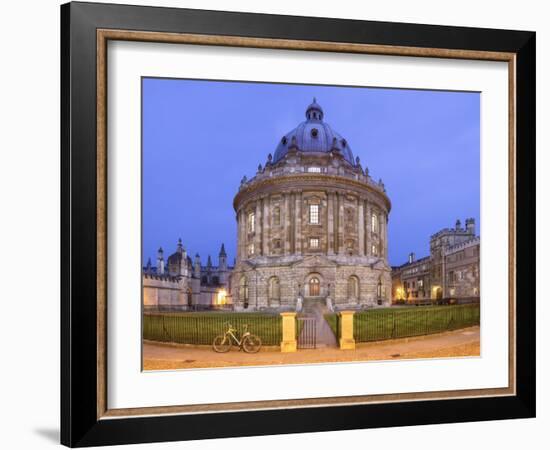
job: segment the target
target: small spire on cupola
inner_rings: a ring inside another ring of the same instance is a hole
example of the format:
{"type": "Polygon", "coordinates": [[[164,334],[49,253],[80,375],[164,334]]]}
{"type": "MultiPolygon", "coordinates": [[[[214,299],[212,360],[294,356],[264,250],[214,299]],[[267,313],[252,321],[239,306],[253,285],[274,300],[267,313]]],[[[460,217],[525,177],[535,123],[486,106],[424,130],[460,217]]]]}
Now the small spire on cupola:
{"type": "Polygon", "coordinates": [[[322,121],[324,113],[321,107],[317,102],[315,97],[314,97],[312,102],[308,107],[306,111],[306,118],[311,121],[311,120],[315,120],[322,121]]]}
{"type": "Polygon", "coordinates": [[[177,250],[180,254],[183,251],[183,247],[181,238],[179,238],[178,241],[177,248],[177,250]]]}

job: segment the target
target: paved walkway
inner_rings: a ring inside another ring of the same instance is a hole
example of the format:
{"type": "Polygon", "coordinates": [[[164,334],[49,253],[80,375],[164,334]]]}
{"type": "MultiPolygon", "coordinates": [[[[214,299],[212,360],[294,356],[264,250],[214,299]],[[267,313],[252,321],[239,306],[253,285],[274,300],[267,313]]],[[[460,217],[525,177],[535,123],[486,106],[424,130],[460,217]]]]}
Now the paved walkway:
{"type": "Polygon", "coordinates": [[[210,347],[191,347],[161,344],[144,343],[143,350],[144,370],[161,370],[214,367],[247,366],[254,366],[284,364],[302,364],[378,360],[480,356],[480,343],[479,326],[464,329],[435,335],[358,344],[356,350],[343,350],[329,347],[312,350],[300,350],[294,353],[282,353],[278,351],[262,351],[256,354],[247,354],[236,349],[224,354],[215,353],[210,347]]]}
{"type": "Polygon", "coordinates": [[[322,302],[318,301],[308,302],[308,299],[304,303],[304,312],[307,316],[315,318],[316,330],[316,348],[334,347],[338,346],[336,338],[329,325],[324,318],[324,313],[326,312],[325,301],[323,298],[322,302]]]}

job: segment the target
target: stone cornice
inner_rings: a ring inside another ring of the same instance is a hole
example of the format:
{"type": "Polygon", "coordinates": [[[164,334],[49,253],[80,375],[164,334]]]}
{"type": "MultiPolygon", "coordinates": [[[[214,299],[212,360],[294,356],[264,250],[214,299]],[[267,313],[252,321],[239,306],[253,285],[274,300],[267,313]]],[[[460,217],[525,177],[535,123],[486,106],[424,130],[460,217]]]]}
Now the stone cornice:
{"type": "Polygon", "coordinates": [[[373,194],[379,198],[386,208],[388,212],[391,210],[391,203],[388,196],[383,192],[370,184],[360,181],[336,175],[305,173],[288,174],[271,178],[264,179],[253,182],[239,191],[234,198],[233,205],[236,211],[242,202],[262,195],[266,195],[266,191],[272,188],[280,188],[280,193],[296,191],[298,187],[305,189],[317,187],[331,192],[340,189],[350,188],[360,194],[366,192],[373,194]]]}

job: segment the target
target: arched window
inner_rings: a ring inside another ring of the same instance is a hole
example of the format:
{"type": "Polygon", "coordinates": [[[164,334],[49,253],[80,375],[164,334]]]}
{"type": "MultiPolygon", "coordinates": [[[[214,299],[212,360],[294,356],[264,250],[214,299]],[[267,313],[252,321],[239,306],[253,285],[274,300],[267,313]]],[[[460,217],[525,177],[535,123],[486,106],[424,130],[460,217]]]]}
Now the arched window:
{"type": "Polygon", "coordinates": [[[275,276],[274,276],[269,279],[268,290],[268,296],[269,300],[274,300],[278,301],[280,298],[280,285],[279,278],[275,276]]]}
{"type": "Polygon", "coordinates": [[[280,217],[281,219],[280,209],[279,207],[275,207],[273,210],[273,225],[276,226],[280,226],[280,217]]]}
{"type": "Polygon", "coordinates": [[[319,296],[320,294],[320,282],[318,278],[314,277],[312,277],[309,281],[309,295],[312,296],[319,296]]]}
{"type": "Polygon", "coordinates": [[[246,309],[248,306],[248,299],[249,295],[248,288],[248,281],[246,276],[242,276],[240,280],[239,287],[239,297],[243,302],[243,307],[246,309]]]}
{"type": "Polygon", "coordinates": [[[378,299],[381,299],[382,297],[382,284],[381,279],[379,279],[377,287],[377,295],[378,299]]]}
{"type": "Polygon", "coordinates": [[[348,298],[351,299],[358,299],[359,297],[359,280],[357,276],[354,275],[348,278],[348,298]]]}

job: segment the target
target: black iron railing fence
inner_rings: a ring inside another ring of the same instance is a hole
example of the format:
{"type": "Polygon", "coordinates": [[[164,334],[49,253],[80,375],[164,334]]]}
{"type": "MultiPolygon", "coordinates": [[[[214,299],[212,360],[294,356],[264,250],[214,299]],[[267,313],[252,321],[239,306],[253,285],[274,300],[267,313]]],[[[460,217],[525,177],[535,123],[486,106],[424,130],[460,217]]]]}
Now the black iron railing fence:
{"type": "Polygon", "coordinates": [[[248,324],[248,330],[261,338],[263,345],[280,345],[282,338],[282,323],[280,315],[254,314],[244,314],[213,312],[214,313],[145,313],[143,317],[143,338],[147,340],[199,345],[211,345],[215,336],[222,334],[226,331],[228,322],[241,333],[245,325],[248,324]]]}
{"type": "MultiPolygon", "coordinates": [[[[393,308],[375,309],[368,311],[354,313],[354,338],[356,342],[366,342],[433,334],[478,325],[480,321],[480,304],[466,304],[464,305],[436,306],[419,308],[393,308]]],[[[336,314],[330,314],[325,317],[336,337],[340,338],[340,317],[336,314]]]]}

